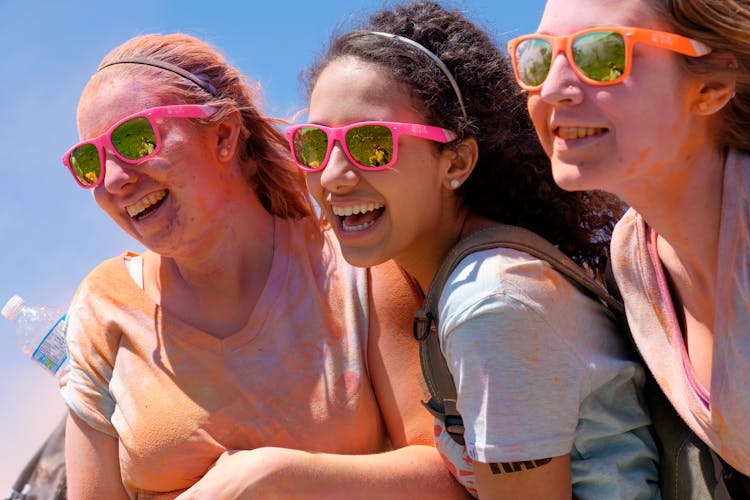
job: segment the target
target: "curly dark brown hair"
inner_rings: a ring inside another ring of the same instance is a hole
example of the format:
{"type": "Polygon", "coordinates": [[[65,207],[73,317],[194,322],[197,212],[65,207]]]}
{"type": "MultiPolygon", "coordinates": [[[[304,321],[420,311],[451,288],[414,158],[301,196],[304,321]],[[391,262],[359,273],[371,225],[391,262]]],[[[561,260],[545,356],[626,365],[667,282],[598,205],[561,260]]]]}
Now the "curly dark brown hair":
{"type": "Polygon", "coordinates": [[[600,276],[606,264],[611,231],[624,206],[618,198],[599,192],[567,192],[557,187],[553,179],[549,160],[540,145],[526,109],[526,99],[517,88],[509,61],[487,34],[456,10],[448,10],[433,2],[416,2],[374,13],[366,26],[333,39],[326,53],[308,70],[305,78],[309,94],[319,75],[328,64],[340,57],[352,56],[384,67],[395,80],[410,90],[417,109],[423,112],[428,123],[459,132],[457,141],[469,137],[475,138],[479,147],[478,162],[469,178],[458,191],[464,205],[477,214],[505,223],[525,227],[546,238],[581,265],[600,276]],[[419,50],[402,41],[371,33],[373,31],[395,34],[416,41],[439,57],[454,76],[464,100],[467,116],[465,120],[456,93],[437,64],[419,50]]]}

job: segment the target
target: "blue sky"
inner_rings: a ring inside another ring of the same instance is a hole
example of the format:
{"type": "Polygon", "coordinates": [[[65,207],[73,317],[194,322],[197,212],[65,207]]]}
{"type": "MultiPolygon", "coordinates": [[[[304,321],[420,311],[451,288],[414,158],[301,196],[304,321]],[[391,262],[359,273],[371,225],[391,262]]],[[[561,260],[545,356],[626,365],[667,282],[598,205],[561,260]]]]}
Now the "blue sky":
{"type": "MultiPolygon", "coordinates": [[[[0,171],[0,307],[12,294],[20,294],[30,302],[67,306],[79,282],[96,264],[127,249],[141,251],[142,247],[123,233],[96,205],[90,193],[78,188],[59,160],[63,152],[77,140],[75,113],[79,94],[100,60],[111,48],[138,34],[185,32],[209,41],[246,75],[261,82],[266,114],[288,117],[306,106],[298,75],[320,53],[335,26],[347,27],[390,3],[374,0],[316,0],[212,2],[184,1],[108,2],[0,0],[0,94],[4,111],[0,126],[0,149],[5,159],[0,171]]],[[[19,469],[65,412],[54,381],[18,350],[11,323],[0,317],[0,403],[6,408],[0,420],[0,494],[6,493],[19,469]]],[[[503,44],[509,37],[534,31],[545,1],[503,2],[496,0],[444,1],[443,5],[459,8],[503,44]]]]}

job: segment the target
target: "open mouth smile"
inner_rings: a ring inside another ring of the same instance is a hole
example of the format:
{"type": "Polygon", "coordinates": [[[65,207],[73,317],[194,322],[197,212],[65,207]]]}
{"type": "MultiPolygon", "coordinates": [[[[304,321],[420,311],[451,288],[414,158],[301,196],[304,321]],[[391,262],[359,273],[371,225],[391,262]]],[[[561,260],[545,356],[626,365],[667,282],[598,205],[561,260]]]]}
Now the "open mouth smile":
{"type": "Polygon", "coordinates": [[[335,216],[339,217],[340,226],[344,232],[353,232],[365,230],[375,224],[376,220],[381,216],[385,209],[385,205],[378,203],[368,203],[348,206],[331,206],[332,210],[335,216]]]}
{"type": "Polygon", "coordinates": [[[160,191],[154,192],[147,195],[130,206],[125,208],[132,219],[141,220],[153,212],[161,205],[168,194],[168,190],[162,190],[160,191]]]}

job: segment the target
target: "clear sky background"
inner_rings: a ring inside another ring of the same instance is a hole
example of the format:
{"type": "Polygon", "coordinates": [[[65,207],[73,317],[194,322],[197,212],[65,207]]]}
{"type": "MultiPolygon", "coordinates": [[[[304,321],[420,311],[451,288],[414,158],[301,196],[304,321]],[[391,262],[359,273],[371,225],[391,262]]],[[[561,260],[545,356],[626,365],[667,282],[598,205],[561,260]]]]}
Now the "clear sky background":
{"type": "MultiPolygon", "coordinates": [[[[90,192],[78,188],[59,158],[78,139],[75,118],[78,95],[103,56],[115,46],[138,34],[184,32],[200,37],[218,48],[232,63],[261,84],[266,114],[289,117],[306,105],[298,74],[320,54],[335,27],[350,27],[374,11],[394,3],[377,0],[306,0],[182,1],[152,0],[141,2],[109,0],[105,2],[17,0],[0,0],[0,95],[3,112],[0,121],[0,152],[3,158],[0,168],[0,307],[14,293],[30,302],[67,307],[79,282],[98,262],[127,250],[142,251],[142,247],[118,228],[96,205],[90,192]]],[[[13,325],[0,316],[0,404],[6,408],[0,417],[0,494],[5,494],[23,465],[66,412],[55,380],[22,354],[17,345],[13,325]]],[[[449,0],[442,5],[459,8],[503,44],[510,37],[534,31],[544,6],[544,0],[513,2],[502,0],[449,0]]]]}

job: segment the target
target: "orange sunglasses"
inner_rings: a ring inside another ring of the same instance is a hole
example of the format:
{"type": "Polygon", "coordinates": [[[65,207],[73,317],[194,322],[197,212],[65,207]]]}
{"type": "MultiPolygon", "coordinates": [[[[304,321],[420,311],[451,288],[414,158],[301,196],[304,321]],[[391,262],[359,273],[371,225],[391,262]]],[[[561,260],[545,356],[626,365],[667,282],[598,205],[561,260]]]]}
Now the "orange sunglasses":
{"type": "Polygon", "coordinates": [[[508,48],[517,81],[524,90],[533,91],[540,89],[549,73],[553,59],[559,52],[564,52],[576,75],[585,83],[602,86],[617,84],[627,77],[631,71],[633,46],[637,41],[692,57],[700,57],[711,53],[711,48],[701,42],[676,34],[649,29],[617,26],[606,26],[586,29],[564,36],[552,36],[540,34],[525,35],[508,41],[508,48]]]}

